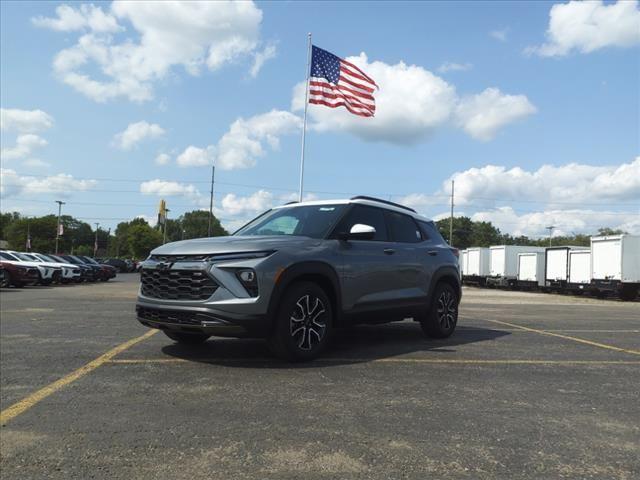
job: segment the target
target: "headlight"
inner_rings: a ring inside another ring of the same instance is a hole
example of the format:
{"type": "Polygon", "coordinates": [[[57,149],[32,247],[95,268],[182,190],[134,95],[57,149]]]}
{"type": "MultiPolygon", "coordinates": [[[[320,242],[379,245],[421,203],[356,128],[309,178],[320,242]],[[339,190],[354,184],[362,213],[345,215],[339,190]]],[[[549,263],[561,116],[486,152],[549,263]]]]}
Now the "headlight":
{"type": "Polygon", "coordinates": [[[259,292],[258,289],[257,276],[256,272],[252,269],[246,268],[248,269],[239,269],[235,271],[236,276],[242,285],[243,285],[250,297],[257,297],[259,292]]]}

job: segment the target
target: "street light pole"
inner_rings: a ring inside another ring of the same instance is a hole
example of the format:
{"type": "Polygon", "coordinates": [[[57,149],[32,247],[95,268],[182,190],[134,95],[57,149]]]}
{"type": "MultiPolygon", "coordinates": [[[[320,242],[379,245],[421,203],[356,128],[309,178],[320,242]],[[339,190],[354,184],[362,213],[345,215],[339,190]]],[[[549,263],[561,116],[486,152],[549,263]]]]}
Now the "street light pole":
{"type": "Polygon", "coordinates": [[[56,233],[55,252],[56,256],[59,252],[59,246],[60,228],[61,222],[60,224],[61,216],[61,206],[67,202],[58,201],[54,201],[59,204],[58,205],[58,210],[57,229],[56,233]]]}
{"type": "Polygon", "coordinates": [[[549,245],[551,248],[552,244],[552,233],[555,226],[551,225],[544,228],[548,230],[549,230],[549,245]]]}
{"type": "Polygon", "coordinates": [[[168,219],[168,214],[170,210],[167,208],[165,208],[165,220],[163,232],[163,244],[167,243],[166,242],[167,233],[168,219]]]}

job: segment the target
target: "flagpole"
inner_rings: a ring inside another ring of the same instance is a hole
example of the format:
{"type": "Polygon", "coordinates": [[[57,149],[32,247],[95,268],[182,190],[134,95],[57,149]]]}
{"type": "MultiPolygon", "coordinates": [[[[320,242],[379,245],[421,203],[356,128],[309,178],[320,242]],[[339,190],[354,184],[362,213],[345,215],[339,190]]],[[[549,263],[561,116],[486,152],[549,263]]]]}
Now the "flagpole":
{"type": "Polygon", "coordinates": [[[306,78],[305,99],[303,121],[303,126],[301,150],[300,180],[299,183],[299,201],[302,201],[303,193],[304,166],[305,154],[305,140],[306,132],[307,114],[309,90],[310,70],[312,43],[312,34],[308,32],[308,54],[306,72],[306,78]]]}

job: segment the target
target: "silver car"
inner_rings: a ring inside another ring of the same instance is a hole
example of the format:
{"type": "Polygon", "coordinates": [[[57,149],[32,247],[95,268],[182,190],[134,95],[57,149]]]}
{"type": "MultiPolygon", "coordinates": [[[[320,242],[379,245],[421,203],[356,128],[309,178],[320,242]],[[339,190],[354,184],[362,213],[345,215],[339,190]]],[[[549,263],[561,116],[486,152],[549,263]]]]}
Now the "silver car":
{"type": "Polygon", "coordinates": [[[154,250],[142,265],[140,289],[136,307],[138,320],[148,327],[161,329],[172,339],[185,345],[205,342],[210,336],[263,337],[278,356],[291,360],[306,360],[314,358],[327,346],[333,329],[356,323],[376,323],[396,321],[411,317],[420,323],[425,334],[434,338],[446,338],[455,331],[461,294],[457,252],[444,241],[433,222],[407,207],[375,198],[359,196],[350,199],[291,203],[268,210],[230,236],[189,240],[166,244],[154,250]]]}

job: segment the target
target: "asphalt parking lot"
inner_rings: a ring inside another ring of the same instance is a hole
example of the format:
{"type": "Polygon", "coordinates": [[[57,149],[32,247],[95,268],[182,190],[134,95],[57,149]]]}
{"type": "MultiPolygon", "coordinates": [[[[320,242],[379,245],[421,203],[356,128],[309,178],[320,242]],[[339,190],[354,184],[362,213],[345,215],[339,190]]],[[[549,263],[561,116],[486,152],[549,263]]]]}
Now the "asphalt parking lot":
{"type": "Polygon", "coordinates": [[[421,479],[430,478],[640,478],[640,304],[541,294],[465,289],[457,334],[445,341],[425,340],[414,322],[359,327],[339,333],[331,350],[320,360],[305,365],[289,365],[273,359],[262,342],[253,340],[214,339],[190,351],[139,325],[133,316],[138,277],[131,273],[106,284],[1,290],[0,336],[1,475],[3,479],[52,478],[185,478],[421,479]]]}

